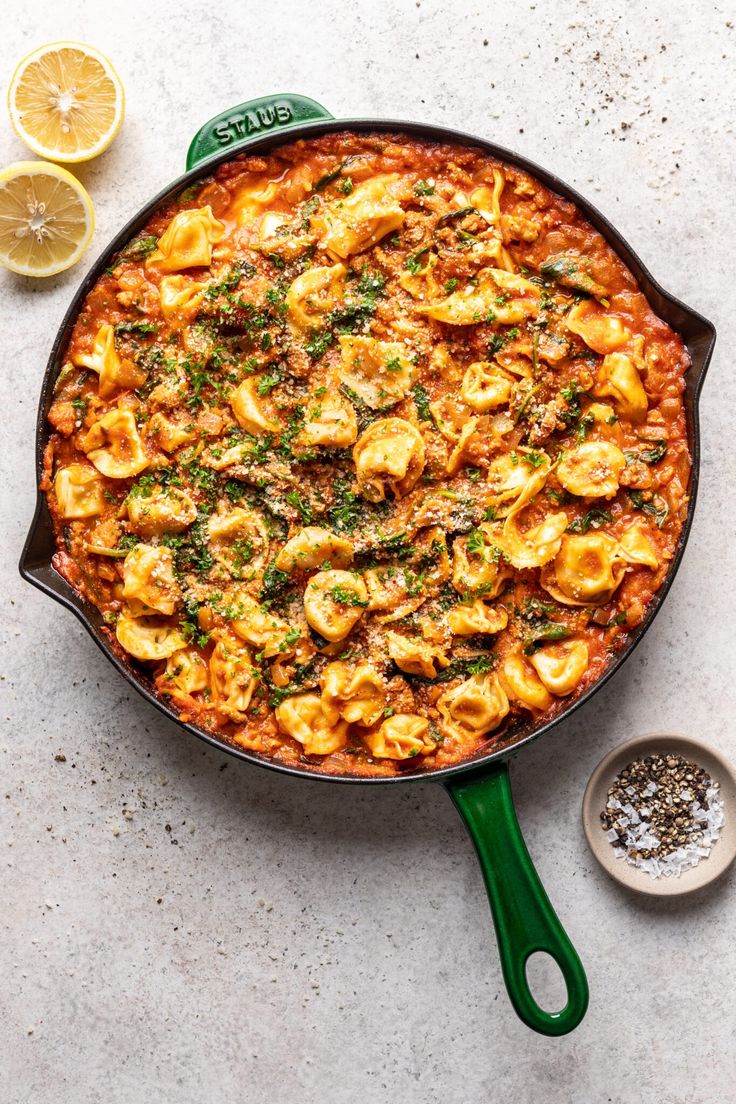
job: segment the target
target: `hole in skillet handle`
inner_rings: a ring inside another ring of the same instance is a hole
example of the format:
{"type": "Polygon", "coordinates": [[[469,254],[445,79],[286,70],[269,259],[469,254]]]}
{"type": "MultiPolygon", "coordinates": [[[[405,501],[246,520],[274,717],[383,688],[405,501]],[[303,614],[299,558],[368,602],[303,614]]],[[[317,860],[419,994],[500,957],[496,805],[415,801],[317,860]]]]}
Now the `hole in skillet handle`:
{"type": "Polygon", "coordinates": [[[199,129],[189,146],[186,159],[186,166],[188,171],[226,149],[236,150],[264,133],[286,130],[310,121],[335,118],[315,100],[296,94],[286,93],[263,97],[242,103],[213,117],[199,129]]]}
{"type": "Polygon", "coordinates": [[[561,1012],[567,1001],[567,993],[564,977],[555,959],[547,953],[542,951],[534,951],[527,960],[525,967],[525,973],[527,984],[537,1004],[549,1013],[554,1014],[561,1012]]]}
{"type": "Polygon", "coordinates": [[[518,1016],[531,1029],[548,1036],[561,1036],[577,1028],[586,1013],[589,999],[587,980],[580,960],[545,893],[523,840],[514,809],[506,762],[501,762],[490,767],[450,777],[444,783],[470,834],[480,863],[490,903],[504,979],[510,1000],[518,1016]],[[564,980],[567,998],[563,1008],[554,1012],[544,1011],[532,994],[527,973],[527,962],[537,952],[543,952],[554,960],[564,980]]]}

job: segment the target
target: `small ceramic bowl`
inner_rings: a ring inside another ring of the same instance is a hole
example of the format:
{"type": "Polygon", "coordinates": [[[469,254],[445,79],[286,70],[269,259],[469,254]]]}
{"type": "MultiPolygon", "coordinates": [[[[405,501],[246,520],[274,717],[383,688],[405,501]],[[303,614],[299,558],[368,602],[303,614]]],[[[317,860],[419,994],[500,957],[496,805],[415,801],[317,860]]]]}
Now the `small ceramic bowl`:
{"type": "Polygon", "coordinates": [[[716,879],[730,866],[736,856],[736,770],[726,759],[706,743],[683,735],[652,733],[636,737],[621,744],[608,754],[593,771],[584,795],[582,809],[583,828],[591,851],[605,871],[613,878],[630,889],[640,893],[661,897],[687,894],[700,889],[716,879]],[[655,878],[617,855],[601,825],[600,814],[606,804],[608,792],[619,772],[635,759],[657,753],[675,753],[698,764],[719,784],[724,807],[724,823],[719,837],[708,856],[679,875],[655,878]]]}

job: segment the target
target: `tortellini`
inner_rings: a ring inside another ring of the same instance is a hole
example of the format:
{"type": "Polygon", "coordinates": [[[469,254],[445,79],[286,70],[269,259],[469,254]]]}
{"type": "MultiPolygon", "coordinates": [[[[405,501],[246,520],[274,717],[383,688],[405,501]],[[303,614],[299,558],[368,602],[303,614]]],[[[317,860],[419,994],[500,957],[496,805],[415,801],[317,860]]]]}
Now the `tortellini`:
{"type": "Polygon", "coordinates": [[[398,342],[388,342],[362,336],[344,336],[340,338],[341,360],[340,380],[364,403],[374,409],[382,410],[394,405],[406,395],[414,380],[414,366],[409,357],[406,346],[398,342]]]}
{"type": "Polygon", "coordinates": [[[168,453],[172,453],[185,444],[192,442],[196,437],[196,433],[189,417],[184,422],[174,420],[159,410],[151,418],[147,427],[147,438],[153,443],[154,447],[159,448],[168,453]]]}
{"type": "Polygon", "coordinates": [[[491,598],[497,597],[511,573],[502,558],[498,547],[486,541],[481,529],[473,535],[474,539],[468,536],[458,537],[453,544],[453,563],[452,582],[454,587],[460,594],[491,598]]]}
{"type": "Polygon", "coordinates": [[[232,207],[233,213],[236,216],[238,227],[248,226],[259,213],[272,202],[278,193],[279,187],[277,180],[263,181],[241,187],[236,194],[232,207]]]}
{"type": "Polygon", "coordinates": [[[581,338],[589,348],[600,354],[609,354],[621,348],[630,340],[631,334],[620,317],[608,313],[591,299],[585,299],[573,306],[566,316],[565,323],[568,329],[581,338]]]}
{"type": "Polygon", "coordinates": [[[534,667],[540,680],[549,691],[558,696],[568,695],[578,686],[589,665],[589,649],[585,641],[572,639],[548,644],[536,650],[530,658],[530,662],[534,667]]]}
{"type": "Polygon", "coordinates": [[[508,404],[514,384],[514,378],[495,365],[479,362],[470,365],[464,375],[460,391],[461,399],[478,413],[484,413],[496,407],[508,404]]]}
{"type": "Polygon", "coordinates": [[[618,491],[620,477],[626,464],[626,459],[621,449],[611,442],[603,440],[590,440],[581,443],[566,453],[557,468],[557,477],[564,489],[577,496],[612,498],[618,491]]]}
{"type": "Polygon", "coordinates": [[[164,233],[158,240],[156,249],[147,259],[147,266],[155,265],[164,273],[173,273],[187,268],[209,266],[212,260],[212,246],[223,239],[225,226],[215,218],[209,205],[200,208],[184,210],[177,213],[171,221],[164,233]]]}
{"type": "Polygon", "coordinates": [[[235,638],[224,637],[216,643],[209,660],[209,671],[212,700],[218,711],[231,720],[241,722],[245,720],[255,691],[258,685],[258,676],[252,665],[250,654],[235,638]]]}
{"type": "Polygon", "coordinates": [[[324,317],[338,305],[344,295],[346,267],[339,263],[333,266],[317,266],[306,270],[294,280],[287,291],[285,299],[290,320],[301,330],[307,332],[320,326],[324,322],[324,317]]]}
{"type": "Polygon", "coordinates": [[[238,423],[245,431],[253,436],[258,436],[265,433],[278,433],[280,426],[278,420],[269,416],[257,391],[258,381],[253,378],[247,378],[231,393],[230,404],[234,415],[238,423]]]}
{"type": "Polygon", "coordinates": [[[648,399],[637,366],[632,358],[624,353],[613,352],[605,356],[601,364],[593,391],[594,395],[602,398],[611,397],[619,415],[639,424],[646,419],[648,408],[648,399]]]}
{"type": "Polygon", "coordinates": [[[424,717],[414,714],[397,714],[383,721],[379,728],[365,734],[363,740],[373,757],[400,760],[412,758],[420,754],[427,754],[435,750],[436,746],[429,733],[429,721],[424,717]]]}
{"type": "Polygon", "coordinates": [[[166,615],[173,614],[181,598],[181,592],[174,575],[172,553],[168,547],[139,544],[126,555],[123,566],[124,579],[123,596],[127,600],[132,611],[142,615],[156,612],[166,615]]]}
{"type": "Polygon", "coordinates": [[[552,573],[543,573],[541,580],[542,586],[560,602],[567,605],[602,605],[608,602],[623,578],[624,567],[616,561],[617,542],[605,532],[590,532],[586,534],[565,534],[555,559],[552,573]]]}
{"type": "Polygon", "coordinates": [[[500,198],[505,184],[505,178],[503,172],[499,169],[493,169],[493,186],[483,185],[475,189],[470,196],[470,204],[477,209],[484,219],[490,224],[495,226],[499,225],[501,218],[500,198]]]}
{"type": "Polygon", "coordinates": [[[651,539],[641,522],[635,522],[622,533],[619,543],[618,555],[628,563],[633,564],[640,564],[655,570],[659,567],[659,558],[651,539]]]}
{"type": "Polygon", "coordinates": [[[523,277],[498,268],[489,268],[478,273],[477,281],[462,289],[453,292],[444,299],[416,309],[430,318],[453,325],[468,325],[486,321],[509,325],[518,325],[538,314],[541,289],[523,277]]]}
{"type": "Polygon", "coordinates": [[[437,645],[417,637],[409,637],[389,630],[386,634],[388,654],[402,671],[429,679],[435,678],[439,670],[447,667],[450,662],[443,649],[437,645]]]}
{"type": "Polygon", "coordinates": [[[177,487],[164,487],[157,485],[150,489],[150,494],[131,494],[125,501],[131,529],[138,534],[145,537],[159,536],[167,532],[178,532],[184,530],[197,518],[197,506],[189,493],[177,487]]]}
{"type": "Polygon", "coordinates": [[[262,517],[254,510],[237,507],[228,511],[213,514],[207,523],[208,543],[213,556],[220,566],[237,579],[254,577],[264,568],[270,543],[267,529],[262,517]]]}
{"type": "Polygon", "coordinates": [[[98,391],[101,399],[108,399],[119,390],[139,388],[146,381],[146,373],[137,367],[129,360],[120,358],[115,348],[115,333],[112,325],[104,324],[97,331],[91,354],[81,354],[73,357],[74,365],[86,367],[99,375],[98,391]]]}
{"type": "Polygon", "coordinates": [[[386,694],[385,681],[369,663],[352,664],[345,661],[337,661],[327,665],[320,678],[322,710],[329,724],[336,725],[340,720],[365,726],[372,726],[380,719],[386,706],[386,694]]]}
{"type": "Polygon", "coordinates": [[[335,568],[346,568],[352,563],[354,552],[353,545],[348,539],[337,535],[330,530],[316,526],[307,526],[299,531],[286,542],[276,557],[275,566],[280,570],[288,572],[299,571],[309,571],[319,568],[328,563],[335,568]]]}
{"type": "Polygon", "coordinates": [[[186,641],[178,629],[152,618],[140,618],[121,615],[116,624],[116,637],[123,649],[135,658],[144,661],[156,661],[166,659],[176,652],[186,647],[186,641]]]}
{"type": "Polygon", "coordinates": [[[160,304],[162,313],[166,320],[177,328],[187,323],[195,316],[204,296],[207,284],[194,281],[184,275],[173,275],[162,278],[159,287],[160,304]]]}
{"type": "Polygon", "coordinates": [[[384,501],[388,489],[397,498],[403,497],[413,489],[424,470],[425,458],[425,446],[423,438],[418,429],[408,421],[398,418],[376,420],[358,439],[353,450],[353,457],[359,489],[363,497],[373,503],[384,501]]]}
{"type": "Polygon", "coordinates": [[[458,604],[448,611],[447,616],[448,627],[453,635],[464,636],[472,636],[478,634],[495,634],[503,630],[508,625],[508,614],[502,605],[496,608],[489,607],[481,598],[476,598],[473,602],[458,604]]]}
{"type": "Polygon", "coordinates": [[[332,724],[325,714],[320,696],[311,692],[289,697],[277,706],[275,713],[278,724],[282,731],[299,742],[307,755],[328,755],[345,747],[347,743],[348,723],[341,718],[332,724]]]}
{"type": "Polygon", "coordinates": [[[477,739],[496,729],[508,714],[510,708],[508,698],[497,676],[491,672],[473,675],[441,696],[436,703],[441,717],[441,727],[444,732],[461,740],[477,739]]]}
{"type": "Polygon", "coordinates": [[[567,515],[563,512],[551,513],[541,522],[523,531],[518,526],[518,511],[514,510],[507,517],[501,532],[495,532],[493,538],[504,556],[513,567],[523,570],[542,566],[554,558],[560,548],[561,541],[568,524],[567,515]]]}
{"type": "Polygon", "coordinates": [[[301,634],[299,630],[294,634],[285,620],[269,610],[265,610],[251,595],[241,589],[234,596],[233,604],[237,613],[230,623],[233,631],[239,638],[257,647],[259,656],[268,659],[280,655],[289,655],[293,653],[295,644],[301,634]]]}
{"type": "Polygon", "coordinates": [[[357,185],[349,196],[326,204],[312,220],[312,224],[318,233],[321,247],[332,256],[343,260],[374,245],[385,236],[401,227],[405,214],[398,197],[406,191],[406,186],[398,174],[386,174],[371,178],[357,185]]]}
{"type": "Polygon", "coordinates": [[[435,299],[440,293],[440,286],[434,275],[434,271],[438,263],[438,256],[434,253],[428,253],[422,266],[416,271],[404,271],[399,276],[399,285],[416,299],[429,301],[435,299]]]}
{"type": "Polygon", "coordinates": [[[360,619],[368,605],[368,592],[362,576],[343,570],[331,569],[317,573],[312,577],[305,587],[303,601],[305,615],[309,626],[325,639],[332,642],[344,639],[360,619]]]}
{"type": "Polygon", "coordinates": [[[72,464],[58,470],[54,480],[54,488],[57,502],[61,515],[66,519],[79,519],[100,515],[104,507],[103,485],[97,472],[87,465],[72,464]]]}
{"type": "Polygon", "coordinates": [[[350,446],[356,441],[358,433],[358,425],[356,413],[351,403],[338,393],[327,394],[315,400],[308,408],[306,420],[299,434],[299,442],[306,446],[342,448],[350,446]]]}
{"type": "Polygon", "coordinates": [[[546,453],[532,450],[504,453],[490,462],[488,474],[488,487],[493,505],[504,509],[497,510],[497,517],[510,510],[518,512],[542,490],[551,471],[551,463],[546,453]],[[503,504],[509,504],[507,509],[503,504]]]}
{"type": "Polygon", "coordinates": [[[149,460],[143,448],[134,415],[130,409],[114,408],[93,424],[80,445],[89,459],[102,474],[110,478],[119,479],[130,478],[140,473],[149,465],[149,460]]]}
{"type": "Polygon", "coordinates": [[[174,688],[181,691],[185,694],[191,694],[204,690],[209,684],[208,666],[199,653],[192,649],[185,648],[174,653],[169,657],[166,665],[165,682],[165,689],[174,688]]]}
{"type": "Polygon", "coordinates": [[[416,610],[429,598],[435,596],[450,576],[450,563],[444,534],[438,526],[432,526],[420,531],[415,539],[412,552],[401,562],[368,569],[363,576],[369,593],[369,610],[376,614],[375,621],[384,624],[399,620],[416,610]]]}
{"type": "Polygon", "coordinates": [[[500,677],[508,698],[531,710],[544,711],[550,708],[553,698],[544,684],[526,659],[517,650],[506,655],[501,668],[500,677]]]}

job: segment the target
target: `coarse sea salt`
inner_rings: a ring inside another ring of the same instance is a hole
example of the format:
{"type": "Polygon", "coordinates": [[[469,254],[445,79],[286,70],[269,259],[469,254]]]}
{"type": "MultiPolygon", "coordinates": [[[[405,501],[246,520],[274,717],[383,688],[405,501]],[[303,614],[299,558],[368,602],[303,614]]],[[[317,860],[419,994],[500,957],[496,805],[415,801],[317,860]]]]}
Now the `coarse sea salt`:
{"type": "Polygon", "coordinates": [[[617,857],[655,877],[676,877],[709,856],[720,835],[724,822],[724,808],[719,785],[695,764],[676,755],[655,755],[636,760],[621,772],[609,792],[606,807],[601,815],[602,825],[617,857]]]}

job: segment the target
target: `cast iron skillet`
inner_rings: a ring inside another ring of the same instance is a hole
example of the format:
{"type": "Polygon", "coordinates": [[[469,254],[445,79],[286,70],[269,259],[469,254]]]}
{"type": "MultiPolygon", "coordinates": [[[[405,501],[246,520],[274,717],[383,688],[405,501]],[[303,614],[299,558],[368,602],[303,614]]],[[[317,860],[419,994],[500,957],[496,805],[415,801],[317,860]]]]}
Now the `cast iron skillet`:
{"type": "MultiPolygon", "coordinates": [[[[386,778],[336,777],[290,766],[232,746],[187,723],[182,726],[191,733],[237,758],[287,774],[344,783],[396,784],[436,777],[445,786],[466,824],[478,854],[490,902],[506,986],[515,1011],[530,1028],[547,1035],[562,1035],[577,1027],[587,1010],[588,990],[584,970],[543,889],[523,841],[512,802],[507,761],[518,749],[544,734],[590,698],[619,668],[649,627],[667,592],[680,562],[691,525],[698,478],[699,454],[698,397],[715,342],[715,329],[710,322],[663,291],[623,239],[596,209],[561,180],[524,158],[494,144],[459,131],[424,124],[368,119],[337,121],[315,101],[296,95],[281,95],[249,101],[212,119],[200,129],[188,149],[187,172],[152,199],[118,234],[94,264],[73,299],[54,342],[42,387],[36,435],[36,465],[39,482],[49,430],[46,418],[65,348],[82,301],[115,254],[142,228],[153,211],[242,150],[267,152],[285,141],[341,130],[403,132],[433,141],[474,146],[523,169],[578,206],[629,267],[658,315],[683,336],[692,360],[685,397],[692,464],[688,516],[667,579],[653,601],[644,621],[632,634],[628,645],[599,681],[548,724],[535,729],[532,723],[516,727],[489,750],[464,763],[431,771],[386,778]],[[567,986],[567,1005],[557,1013],[546,1012],[535,1002],[526,978],[526,961],[536,950],[550,954],[558,964],[567,986]]],[[[180,725],[176,712],[155,695],[151,683],[113,651],[98,610],[82,599],[51,565],[55,544],[45,496],[39,493],[35,514],[19,564],[22,577],[73,611],[117,670],[156,708],[180,725]]]]}

